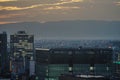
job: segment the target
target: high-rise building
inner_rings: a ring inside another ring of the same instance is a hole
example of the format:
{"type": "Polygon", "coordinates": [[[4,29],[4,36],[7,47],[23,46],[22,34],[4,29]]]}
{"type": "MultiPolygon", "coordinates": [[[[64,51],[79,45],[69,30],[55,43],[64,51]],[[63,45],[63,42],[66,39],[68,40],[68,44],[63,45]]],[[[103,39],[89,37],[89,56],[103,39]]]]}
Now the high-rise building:
{"type": "Polygon", "coordinates": [[[38,79],[39,80],[44,80],[48,79],[49,75],[48,74],[48,63],[49,53],[49,49],[36,48],[35,51],[36,49],[36,57],[35,62],[36,60],[36,64],[35,68],[36,66],[35,71],[36,75],[38,79]]]}
{"type": "Polygon", "coordinates": [[[113,68],[113,60],[112,56],[113,54],[113,50],[108,48],[102,49],[104,48],[56,48],[54,49],[49,49],[51,50],[43,49],[36,49],[36,76],[38,76],[39,80],[59,80],[59,76],[61,76],[63,74],[76,74],[87,75],[91,74],[96,75],[108,76],[112,75],[114,69],[113,68]],[[45,79],[40,79],[43,78],[45,79]]]}
{"type": "Polygon", "coordinates": [[[115,50],[116,58],[116,60],[114,61],[116,68],[116,74],[117,72],[120,76],[120,50],[118,49],[119,50],[115,50]]]}
{"type": "MultiPolygon", "coordinates": [[[[18,32],[12,35],[10,35],[10,50],[12,59],[10,60],[12,60],[11,63],[11,68],[13,69],[11,69],[13,73],[19,73],[17,74],[23,73],[28,74],[30,75],[35,73],[31,73],[30,66],[31,62],[30,64],[31,61],[33,64],[34,58],[34,36],[32,35],[27,34],[25,31],[18,31],[18,32]]],[[[34,64],[31,65],[34,66],[34,64]]],[[[33,69],[32,72],[34,72],[33,69]]]]}
{"type": "Polygon", "coordinates": [[[4,32],[0,34],[0,73],[2,73],[2,74],[6,72],[7,72],[9,67],[8,68],[9,64],[8,66],[8,60],[7,47],[7,36],[6,32],[4,32]]]}
{"type": "Polygon", "coordinates": [[[120,75],[120,51],[118,54],[118,72],[120,75]]]}

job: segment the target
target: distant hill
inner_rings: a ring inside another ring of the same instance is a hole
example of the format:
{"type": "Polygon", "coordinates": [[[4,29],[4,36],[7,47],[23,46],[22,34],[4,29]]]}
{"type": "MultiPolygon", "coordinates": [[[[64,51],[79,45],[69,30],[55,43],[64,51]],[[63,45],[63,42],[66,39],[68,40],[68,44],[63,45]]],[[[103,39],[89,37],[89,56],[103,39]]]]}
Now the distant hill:
{"type": "Polygon", "coordinates": [[[13,34],[20,30],[24,30],[31,34],[34,34],[36,39],[42,39],[46,38],[57,39],[119,39],[120,41],[120,21],[97,21],[91,20],[85,21],[77,20],[75,21],[68,21],[52,22],[43,23],[35,22],[25,22],[9,24],[4,24],[0,25],[0,32],[5,31],[9,34],[13,34]]]}

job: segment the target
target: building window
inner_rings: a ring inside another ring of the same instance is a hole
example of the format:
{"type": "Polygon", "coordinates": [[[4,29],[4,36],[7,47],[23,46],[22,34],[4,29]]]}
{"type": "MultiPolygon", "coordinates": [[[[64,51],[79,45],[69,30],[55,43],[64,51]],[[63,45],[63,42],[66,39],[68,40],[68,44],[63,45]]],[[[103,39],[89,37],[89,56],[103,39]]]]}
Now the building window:
{"type": "Polygon", "coordinates": [[[48,73],[46,73],[46,76],[48,76],[48,73]]]}
{"type": "Polygon", "coordinates": [[[19,43],[22,43],[22,40],[19,40],[19,43]]]}
{"type": "Polygon", "coordinates": [[[14,43],[14,46],[18,46],[18,43],[14,43]]]}
{"type": "Polygon", "coordinates": [[[72,71],[72,67],[69,67],[69,71],[72,71]]]}
{"type": "Polygon", "coordinates": [[[90,71],[93,71],[94,69],[94,67],[92,65],[90,68],[90,71]]]}
{"type": "Polygon", "coordinates": [[[56,52],[56,54],[61,52],[59,51],[54,51],[55,54],[56,52]]]}
{"type": "Polygon", "coordinates": [[[26,44],[28,41],[29,40],[25,40],[26,44]]]}
{"type": "Polygon", "coordinates": [[[118,61],[120,61],[120,53],[118,53],[118,61]]]}
{"type": "Polygon", "coordinates": [[[109,71],[109,67],[106,67],[106,70],[109,71]]]}
{"type": "Polygon", "coordinates": [[[68,54],[71,55],[72,55],[72,51],[69,51],[68,54]]]}
{"type": "Polygon", "coordinates": [[[47,74],[48,73],[48,69],[46,69],[47,74]]]}
{"type": "Polygon", "coordinates": [[[78,54],[81,52],[79,51],[74,52],[77,54],[78,54]]]}
{"type": "Polygon", "coordinates": [[[14,56],[15,56],[20,53],[14,52],[14,56]]]}

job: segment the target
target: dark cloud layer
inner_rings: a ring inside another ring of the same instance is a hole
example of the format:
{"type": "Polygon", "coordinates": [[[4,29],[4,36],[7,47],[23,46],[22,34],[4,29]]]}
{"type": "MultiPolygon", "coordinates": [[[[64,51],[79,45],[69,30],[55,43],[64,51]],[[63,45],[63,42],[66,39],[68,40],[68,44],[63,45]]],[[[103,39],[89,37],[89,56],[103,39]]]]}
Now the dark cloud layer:
{"type": "Polygon", "coordinates": [[[120,20],[120,15],[119,17],[120,11],[120,0],[0,0],[0,24],[6,23],[19,22],[27,22],[31,21],[44,22],[58,21],[69,20],[108,20],[112,21],[116,20],[120,20]]]}

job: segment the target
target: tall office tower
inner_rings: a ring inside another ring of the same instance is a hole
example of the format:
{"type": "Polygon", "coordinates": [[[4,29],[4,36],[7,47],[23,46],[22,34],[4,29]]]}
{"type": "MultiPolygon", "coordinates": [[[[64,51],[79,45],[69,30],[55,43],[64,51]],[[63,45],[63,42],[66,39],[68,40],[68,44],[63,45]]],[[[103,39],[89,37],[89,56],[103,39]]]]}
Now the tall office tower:
{"type": "MultiPolygon", "coordinates": [[[[34,70],[31,71],[30,67],[31,68],[30,64],[31,65],[31,62],[34,63],[33,60],[34,62],[34,36],[32,35],[27,34],[25,31],[19,31],[13,35],[10,36],[10,47],[12,60],[11,62],[12,66],[10,67],[13,69],[11,69],[13,73],[19,73],[17,74],[24,73],[28,75],[29,73],[29,75],[34,74],[34,70]]],[[[32,64],[33,68],[34,66],[34,64],[32,64]]]]}
{"type": "Polygon", "coordinates": [[[35,51],[36,53],[36,60],[35,58],[36,62],[36,67],[35,65],[36,69],[35,67],[36,72],[35,70],[36,74],[36,76],[38,79],[39,80],[51,80],[47,77],[49,77],[48,72],[49,74],[48,70],[49,68],[48,69],[49,63],[48,59],[49,61],[49,52],[50,54],[49,49],[38,48],[34,49],[37,51],[35,51]]]}
{"type": "Polygon", "coordinates": [[[7,60],[8,60],[7,47],[7,36],[6,32],[4,32],[0,34],[0,73],[5,73],[8,69],[7,60]]]}
{"type": "Polygon", "coordinates": [[[117,59],[115,63],[116,67],[116,73],[120,75],[120,50],[117,54],[117,59]]]}
{"type": "Polygon", "coordinates": [[[115,51],[116,56],[116,60],[114,62],[116,66],[116,74],[117,72],[120,76],[120,50],[119,49],[115,51]]]}

